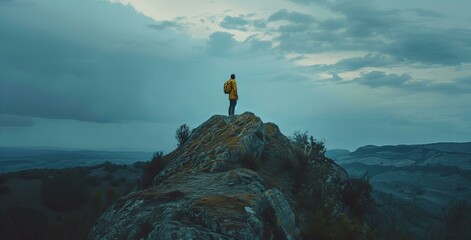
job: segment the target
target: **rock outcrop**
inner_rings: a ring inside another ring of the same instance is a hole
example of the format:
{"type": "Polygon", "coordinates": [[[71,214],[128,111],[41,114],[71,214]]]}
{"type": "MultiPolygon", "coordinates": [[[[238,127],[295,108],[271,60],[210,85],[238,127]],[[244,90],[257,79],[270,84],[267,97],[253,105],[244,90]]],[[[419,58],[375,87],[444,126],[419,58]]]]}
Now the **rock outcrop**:
{"type": "MultiPolygon", "coordinates": [[[[297,205],[296,197],[293,191],[292,168],[296,163],[290,140],[282,134],[274,123],[264,123],[255,115],[249,112],[235,116],[214,116],[193,131],[189,139],[180,147],[164,157],[166,167],[156,175],[151,188],[132,193],[116,201],[97,221],[89,234],[89,239],[249,239],[299,239],[298,217],[293,210],[297,205]]],[[[329,181],[337,182],[346,177],[345,171],[333,163],[329,163],[329,181]]]]}

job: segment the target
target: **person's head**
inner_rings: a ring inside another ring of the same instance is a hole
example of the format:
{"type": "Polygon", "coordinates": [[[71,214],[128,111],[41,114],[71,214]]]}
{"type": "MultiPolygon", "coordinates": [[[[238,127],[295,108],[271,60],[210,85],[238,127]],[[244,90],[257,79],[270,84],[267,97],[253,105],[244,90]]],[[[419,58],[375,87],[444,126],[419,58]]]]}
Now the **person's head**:
{"type": "Polygon", "coordinates": [[[230,78],[231,76],[231,79],[235,79],[235,74],[231,74],[230,78]]]}

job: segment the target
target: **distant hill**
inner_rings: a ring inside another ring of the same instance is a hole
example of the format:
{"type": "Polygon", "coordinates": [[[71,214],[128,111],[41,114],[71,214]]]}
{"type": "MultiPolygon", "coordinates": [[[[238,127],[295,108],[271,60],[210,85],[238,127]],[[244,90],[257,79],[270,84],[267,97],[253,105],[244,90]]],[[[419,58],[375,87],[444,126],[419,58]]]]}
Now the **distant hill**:
{"type": "MultiPolygon", "coordinates": [[[[408,232],[413,233],[421,239],[445,239],[443,234],[445,227],[439,222],[450,220],[450,216],[454,216],[458,219],[463,219],[462,223],[471,221],[470,217],[466,217],[470,211],[467,204],[471,203],[471,143],[431,143],[433,144],[413,145],[377,146],[372,145],[361,147],[352,153],[342,152],[335,152],[329,156],[337,163],[346,169],[350,176],[367,176],[374,190],[375,201],[378,205],[383,206],[380,210],[382,214],[390,215],[386,219],[393,219],[397,226],[406,226],[408,232]],[[447,211],[448,215],[444,215],[447,211]]],[[[454,232],[458,229],[465,231],[466,227],[456,227],[448,229],[449,233],[454,232]]],[[[447,238],[450,239],[467,239],[468,233],[458,233],[465,238],[447,238]]]]}
{"type": "Polygon", "coordinates": [[[452,198],[459,199],[461,198],[471,200],[471,143],[431,143],[433,144],[413,145],[403,145],[375,146],[371,145],[360,147],[355,151],[350,153],[331,156],[337,163],[346,169],[349,174],[359,176],[367,174],[373,187],[378,190],[395,196],[402,199],[413,199],[417,200],[424,206],[430,209],[443,206],[449,202],[452,198]]]}
{"type": "Polygon", "coordinates": [[[412,145],[398,145],[376,146],[370,145],[358,148],[357,150],[352,153],[334,156],[333,157],[338,163],[343,164],[358,162],[368,165],[372,165],[393,166],[397,167],[406,166],[453,166],[462,169],[471,170],[471,143],[433,143],[435,144],[412,145]]]}
{"type": "Polygon", "coordinates": [[[97,165],[108,161],[117,164],[130,164],[139,161],[149,161],[151,158],[153,153],[148,152],[128,151],[103,151],[81,150],[51,149],[45,148],[2,147],[0,147],[0,173],[7,172],[38,168],[62,168],[80,166],[88,166],[97,165]]]}
{"type": "Polygon", "coordinates": [[[326,151],[325,155],[330,158],[332,159],[336,159],[341,156],[346,155],[352,153],[348,150],[344,149],[330,149],[326,151]]]}

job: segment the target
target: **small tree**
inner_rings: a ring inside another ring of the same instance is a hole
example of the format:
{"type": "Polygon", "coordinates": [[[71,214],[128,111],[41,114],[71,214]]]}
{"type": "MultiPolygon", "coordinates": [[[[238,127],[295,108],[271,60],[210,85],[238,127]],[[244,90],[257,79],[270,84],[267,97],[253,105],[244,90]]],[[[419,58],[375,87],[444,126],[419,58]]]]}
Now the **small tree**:
{"type": "Polygon", "coordinates": [[[309,160],[318,160],[324,158],[325,152],[326,150],[324,142],[316,139],[312,136],[309,135],[307,131],[306,131],[302,133],[298,131],[295,131],[293,135],[290,139],[295,148],[309,160]]]}
{"type": "Polygon", "coordinates": [[[188,139],[191,133],[191,129],[190,128],[187,124],[182,124],[176,131],[176,133],[175,138],[176,138],[178,142],[177,146],[179,147],[183,145],[188,139]]]}
{"type": "Polygon", "coordinates": [[[367,215],[372,211],[373,207],[373,200],[371,196],[372,188],[369,182],[369,178],[366,173],[363,177],[357,178],[350,178],[344,181],[342,190],[341,194],[342,200],[350,214],[354,217],[360,220],[364,220],[367,215]]]}
{"type": "Polygon", "coordinates": [[[440,216],[445,228],[446,233],[445,234],[445,239],[469,239],[470,234],[471,230],[467,227],[471,222],[471,217],[468,216],[471,212],[471,208],[468,204],[466,200],[461,199],[459,200],[452,200],[441,212],[440,216]]]}
{"type": "Polygon", "coordinates": [[[163,158],[163,152],[155,152],[153,156],[151,161],[145,166],[144,170],[144,174],[142,180],[142,185],[143,189],[151,187],[154,177],[164,169],[166,165],[166,163],[163,158]]]}

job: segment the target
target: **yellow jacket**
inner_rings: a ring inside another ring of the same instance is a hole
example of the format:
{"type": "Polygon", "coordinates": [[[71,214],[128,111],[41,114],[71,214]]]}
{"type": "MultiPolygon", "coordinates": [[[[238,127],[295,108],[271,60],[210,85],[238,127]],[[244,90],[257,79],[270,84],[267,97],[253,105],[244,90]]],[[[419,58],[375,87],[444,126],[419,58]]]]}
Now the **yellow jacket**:
{"type": "Polygon", "coordinates": [[[229,80],[232,86],[232,89],[230,93],[229,94],[229,99],[232,100],[238,100],[237,85],[235,79],[231,79],[229,80]]]}

